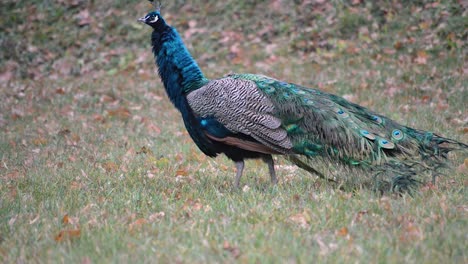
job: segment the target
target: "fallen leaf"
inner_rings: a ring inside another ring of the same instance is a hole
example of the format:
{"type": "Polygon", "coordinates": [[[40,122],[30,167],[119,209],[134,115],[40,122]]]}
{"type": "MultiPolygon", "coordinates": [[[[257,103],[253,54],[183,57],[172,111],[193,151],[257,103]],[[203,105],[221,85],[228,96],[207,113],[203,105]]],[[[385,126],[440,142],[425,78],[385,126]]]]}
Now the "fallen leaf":
{"type": "Polygon", "coordinates": [[[17,188],[16,188],[13,186],[9,186],[9,198],[14,199],[17,197],[17,188]]]}
{"type": "Polygon", "coordinates": [[[310,217],[306,211],[302,211],[304,212],[293,215],[289,217],[289,220],[303,228],[307,228],[310,226],[309,223],[310,217]]]}
{"type": "Polygon", "coordinates": [[[36,137],[38,138],[34,138],[32,142],[33,144],[37,146],[42,145],[46,145],[48,141],[43,137],[36,137]]]}
{"type": "Polygon", "coordinates": [[[385,211],[390,212],[392,211],[392,208],[390,202],[390,198],[388,197],[382,197],[379,201],[380,207],[384,209],[385,211]]]}
{"type": "Polygon", "coordinates": [[[78,190],[82,188],[82,184],[80,182],[76,181],[72,181],[70,185],[70,189],[73,190],[78,190]]]}
{"type": "Polygon", "coordinates": [[[161,211],[162,212],[158,212],[150,215],[148,218],[150,222],[153,222],[157,220],[163,219],[165,215],[165,212],[161,211]]]}
{"type": "Polygon", "coordinates": [[[349,233],[347,227],[342,227],[344,228],[339,229],[336,233],[338,236],[347,236],[349,233]]]}
{"type": "Polygon", "coordinates": [[[423,187],[422,185],[421,190],[422,191],[437,190],[438,189],[436,185],[435,185],[431,182],[426,183],[423,187]]]}
{"type": "Polygon", "coordinates": [[[199,202],[195,202],[192,207],[195,211],[198,211],[203,208],[203,205],[199,202]]]}
{"type": "Polygon", "coordinates": [[[65,129],[63,129],[58,132],[58,135],[61,136],[65,136],[71,133],[71,131],[67,128],[65,129]]]}
{"type": "Polygon", "coordinates": [[[81,261],[81,264],[91,264],[93,263],[91,259],[92,258],[85,256],[87,257],[83,257],[81,261]]]}
{"type": "Polygon", "coordinates": [[[93,114],[92,117],[93,120],[100,123],[104,123],[105,121],[105,119],[103,115],[97,114],[93,114]]]}
{"type": "Polygon", "coordinates": [[[409,242],[417,240],[422,240],[423,238],[423,233],[420,227],[419,228],[416,224],[409,222],[410,223],[406,223],[405,228],[404,226],[403,232],[400,236],[400,240],[404,242],[409,242]]]}
{"type": "Polygon", "coordinates": [[[13,216],[15,217],[10,218],[9,222],[8,220],[8,226],[9,224],[10,228],[12,228],[18,217],[18,215],[13,216]]]}
{"type": "Polygon", "coordinates": [[[151,179],[155,177],[155,174],[152,172],[154,171],[147,171],[147,176],[150,180],[151,179]]]}
{"type": "Polygon", "coordinates": [[[75,63],[77,59],[72,57],[63,57],[59,59],[58,59],[53,62],[52,67],[55,71],[55,73],[56,73],[63,76],[69,75],[72,71],[74,66],[76,66],[75,63]]]}
{"type": "Polygon", "coordinates": [[[126,120],[130,118],[131,114],[130,110],[128,108],[124,107],[120,107],[116,109],[108,110],[107,112],[109,116],[118,118],[122,120],[126,120]]]}
{"type": "Polygon", "coordinates": [[[69,217],[67,213],[62,219],[62,223],[66,225],[67,224],[69,224],[69,217]]]}
{"type": "Polygon", "coordinates": [[[116,100],[116,98],[112,96],[105,94],[101,96],[99,100],[101,101],[99,102],[108,103],[115,102],[116,100]]]}
{"type": "Polygon", "coordinates": [[[144,146],[140,148],[140,150],[135,153],[137,154],[152,154],[152,151],[148,148],[145,146],[144,146]]]}
{"type": "Polygon", "coordinates": [[[414,60],[415,63],[418,64],[423,65],[427,64],[428,56],[427,52],[422,50],[421,51],[417,51],[416,56],[414,60]]]}
{"type": "Polygon", "coordinates": [[[294,202],[296,202],[300,201],[300,196],[298,194],[294,194],[292,198],[293,198],[294,202]]]}
{"type": "Polygon", "coordinates": [[[147,220],[143,218],[140,218],[136,220],[129,225],[129,230],[132,231],[136,229],[140,228],[145,224],[147,223],[147,220]]]}
{"type": "Polygon", "coordinates": [[[83,26],[87,25],[91,23],[90,14],[88,9],[85,9],[81,11],[76,15],[77,21],[78,19],[78,24],[79,26],[83,26]]]}
{"type": "Polygon", "coordinates": [[[188,174],[187,168],[179,168],[176,172],[176,176],[187,176],[188,174]]]}
{"type": "Polygon", "coordinates": [[[70,230],[64,230],[60,231],[58,235],[56,235],[54,239],[55,239],[56,242],[60,242],[64,241],[68,239],[69,240],[71,239],[80,237],[81,233],[81,230],[79,229],[72,229],[70,230]]]}
{"type": "Polygon", "coordinates": [[[397,50],[399,50],[403,48],[403,43],[399,41],[397,41],[396,43],[395,41],[394,48],[397,50]]]}
{"type": "Polygon", "coordinates": [[[62,88],[57,88],[55,91],[55,93],[61,95],[65,94],[65,90],[62,88]]]}
{"type": "Polygon", "coordinates": [[[62,219],[62,224],[65,225],[69,225],[78,226],[79,220],[79,218],[77,217],[70,217],[67,213],[62,219]]]}
{"type": "Polygon", "coordinates": [[[154,133],[155,135],[159,135],[161,133],[161,129],[157,126],[150,122],[146,125],[146,127],[150,133],[154,133]]]}
{"type": "Polygon", "coordinates": [[[117,171],[119,167],[116,163],[111,161],[107,161],[102,164],[102,166],[106,171],[107,172],[115,172],[117,171]]]}
{"type": "Polygon", "coordinates": [[[81,139],[79,135],[75,133],[72,133],[71,136],[71,138],[70,138],[72,142],[76,144],[76,143],[80,141],[80,139],[81,139]]]}
{"type": "Polygon", "coordinates": [[[5,178],[9,180],[14,180],[18,179],[21,175],[20,175],[19,171],[15,170],[15,171],[10,172],[5,175],[5,178]]]}

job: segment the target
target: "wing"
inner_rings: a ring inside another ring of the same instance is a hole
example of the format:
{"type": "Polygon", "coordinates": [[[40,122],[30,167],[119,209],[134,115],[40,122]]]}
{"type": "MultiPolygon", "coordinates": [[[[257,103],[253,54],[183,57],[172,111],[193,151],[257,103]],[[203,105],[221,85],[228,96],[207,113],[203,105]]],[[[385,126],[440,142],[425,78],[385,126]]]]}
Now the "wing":
{"type": "Polygon", "coordinates": [[[282,122],[280,118],[275,115],[276,110],[272,101],[259,89],[254,81],[227,77],[219,80],[213,80],[204,86],[188,94],[187,97],[188,102],[194,113],[199,117],[201,124],[206,130],[208,136],[213,140],[240,147],[247,150],[252,150],[264,153],[279,154],[287,154],[291,152],[292,145],[287,132],[282,126],[282,122]]]}

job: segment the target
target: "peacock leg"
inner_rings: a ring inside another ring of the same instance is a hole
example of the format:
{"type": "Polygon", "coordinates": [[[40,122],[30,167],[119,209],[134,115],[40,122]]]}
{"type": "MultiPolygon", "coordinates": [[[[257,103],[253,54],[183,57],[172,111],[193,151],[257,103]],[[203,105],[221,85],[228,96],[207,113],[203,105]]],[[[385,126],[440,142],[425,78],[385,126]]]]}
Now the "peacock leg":
{"type": "Polygon", "coordinates": [[[242,177],[244,166],[244,161],[242,160],[240,161],[236,161],[235,163],[236,169],[237,173],[236,171],[235,187],[238,188],[239,188],[240,178],[242,177]]]}
{"type": "Polygon", "coordinates": [[[269,155],[264,157],[263,156],[263,160],[267,163],[271,180],[272,184],[277,184],[277,179],[274,166],[274,162],[271,155],[269,155]]]}

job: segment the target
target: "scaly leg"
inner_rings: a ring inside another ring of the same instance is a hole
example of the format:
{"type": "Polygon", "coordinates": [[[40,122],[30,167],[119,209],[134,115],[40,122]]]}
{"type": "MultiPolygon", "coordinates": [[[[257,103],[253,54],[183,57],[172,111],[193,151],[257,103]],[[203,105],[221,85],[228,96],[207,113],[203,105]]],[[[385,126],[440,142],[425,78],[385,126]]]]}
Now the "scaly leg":
{"type": "Polygon", "coordinates": [[[277,184],[277,180],[274,166],[274,162],[271,155],[269,155],[264,157],[263,158],[264,162],[266,162],[268,166],[270,176],[272,184],[274,185],[277,184]]]}
{"type": "Polygon", "coordinates": [[[240,178],[242,177],[244,166],[244,162],[242,159],[241,161],[237,161],[235,162],[236,170],[235,187],[238,188],[239,188],[240,178]]]}

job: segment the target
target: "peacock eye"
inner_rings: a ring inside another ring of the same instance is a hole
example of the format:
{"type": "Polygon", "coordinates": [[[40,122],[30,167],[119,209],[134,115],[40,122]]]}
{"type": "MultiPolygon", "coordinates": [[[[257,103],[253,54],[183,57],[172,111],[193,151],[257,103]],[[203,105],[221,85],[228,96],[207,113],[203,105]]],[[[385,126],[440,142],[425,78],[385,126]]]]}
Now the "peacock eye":
{"type": "Polygon", "coordinates": [[[149,22],[149,23],[153,23],[157,22],[158,18],[158,16],[154,16],[152,20],[150,21],[149,22]]]}
{"type": "Polygon", "coordinates": [[[392,138],[396,140],[400,140],[403,139],[404,135],[402,131],[398,129],[394,129],[392,132],[392,138]]]}

